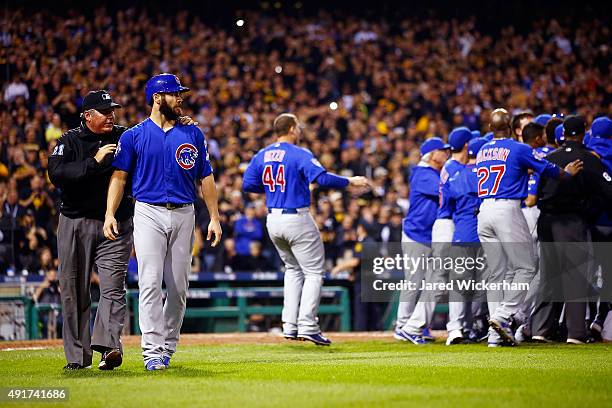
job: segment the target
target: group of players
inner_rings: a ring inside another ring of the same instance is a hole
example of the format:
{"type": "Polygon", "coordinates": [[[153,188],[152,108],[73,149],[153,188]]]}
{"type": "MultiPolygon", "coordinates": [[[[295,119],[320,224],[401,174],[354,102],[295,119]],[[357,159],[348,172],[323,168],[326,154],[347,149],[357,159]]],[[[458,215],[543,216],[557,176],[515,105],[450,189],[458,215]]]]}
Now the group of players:
{"type": "MultiPolygon", "coordinates": [[[[189,91],[174,74],[159,74],[148,80],[145,91],[151,117],[128,129],[114,125],[114,109],[119,107],[106,91],[93,91],[85,99],[82,125],[64,134],[50,158],[50,179],[63,191],[59,236],[61,296],[64,313],[64,343],[69,371],[90,366],[93,348],[102,354],[99,369],[113,369],[122,363],[121,333],[125,319],[125,272],[133,238],[138,264],[139,286],[139,319],[145,368],[152,371],[166,369],[177,347],[185,309],[194,232],[196,187],[200,188],[211,218],[207,240],[214,236],[213,247],[221,236],[214,179],[203,132],[188,118],[181,118],[182,94],[189,91]],[[102,294],[94,326],[93,340],[89,332],[89,274],[95,264],[100,276],[102,294]],[[164,302],[162,282],[166,284],[167,294],[164,302]]],[[[478,255],[479,248],[455,244],[481,242],[488,262],[488,280],[532,283],[537,270],[532,237],[535,214],[521,208],[530,191],[527,206],[534,206],[535,185],[545,183],[546,178],[570,180],[582,171],[585,161],[607,200],[610,196],[610,177],[599,160],[610,166],[610,140],[612,125],[608,117],[593,122],[590,145],[597,151],[586,158],[554,164],[542,157],[554,147],[544,145],[544,127],[524,113],[513,120],[505,109],[497,109],[491,114],[490,133],[482,137],[462,127],[451,131],[448,145],[440,138],[427,139],[421,146],[422,159],[411,175],[410,207],[403,225],[405,251],[414,256],[429,254],[478,255]]],[[[327,172],[310,151],[299,146],[303,125],[292,113],[282,113],[272,124],[277,141],[256,153],[243,174],[243,191],[265,195],[268,211],[267,230],[285,266],[283,320],[283,334],[286,339],[310,341],[318,345],[331,345],[331,341],[322,334],[317,317],[324,272],[324,249],[316,223],[310,213],[310,183],[333,189],[351,188],[356,195],[370,187],[366,177],[343,177],[327,172]]],[[[487,295],[487,302],[450,298],[447,345],[467,341],[465,331],[474,316],[484,316],[488,305],[489,346],[516,344],[510,326],[519,314],[530,315],[524,306],[526,291],[511,291],[487,295]]],[[[424,345],[428,340],[427,330],[439,297],[419,299],[415,291],[400,301],[395,338],[424,345]]],[[[562,122],[562,135],[567,143],[579,141],[581,147],[586,125],[579,116],[569,116],[562,122]]],[[[419,270],[411,279],[442,281],[450,279],[447,270],[419,270]]],[[[560,119],[547,117],[546,130],[560,119]]],[[[584,336],[578,334],[567,339],[581,343],[584,336]]]]}
{"type": "MultiPolygon", "coordinates": [[[[596,118],[585,140],[586,125],[581,117],[573,115],[563,119],[549,115],[535,116],[526,111],[512,117],[503,109],[497,109],[491,114],[490,131],[484,138],[464,127],[452,129],[446,145],[440,138],[429,139],[421,145],[422,161],[411,176],[410,208],[404,222],[403,249],[409,256],[456,257],[460,256],[476,258],[484,253],[487,265],[484,271],[473,269],[471,275],[458,277],[454,270],[434,269],[413,271],[407,278],[413,281],[442,282],[468,278],[515,285],[513,290],[489,290],[481,294],[449,293],[448,345],[487,339],[489,347],[510,346],[531,339],[544,342],[551,342],[554,323],[564,311],[567,327],[566,342],[574,344],[582,344],[600,336],[609,299],[601,299],[598,316],[592,317],[591,333],[587,333],[585,322],[586,303],[577,298],[570,302],[551,302],[551,292],[545,290],[553,282],[567,278],[560,263],[552,264],[551,259],[562,259],[567,254],[550,254],[550,246],[546,246],[547,256],[539,262],[538,230],[545,241],[568,241],[566,248],[579,247],[590,241],[590,231],[595,228],[605,237],[610,235],[610,225],[605,214],[599,217],[599,226],[585,218],[579,205],[573,206],[570,196],[574,195],[586,203],[598,201],[597,212],[604,213],[610,209],[612,194],[610,159],[612,155],[612,121],[606,117],[596,118]],[[538,222],[540,211],[536,205],[543,207],[542,219],[538,222]],[[578,222],[573,225],[568,222],[568,215],[578,222]],[[536,328],[532,337],[532,320],[536,328]],[[562,235],[568,228],[572,233],[562,235]],[[573,178],[582,172],[580,179],[573,178]]],[[[432,340],[428,332],[436,303],[444,294],[440,291],[428,295],[411,290],[401,296],[394,338],[422,345],[432,340]]],[[[582,284],[576,279],[565,286],[582,284]]],[[[601,265],[605,274],[611,265],[601,265]]]]}

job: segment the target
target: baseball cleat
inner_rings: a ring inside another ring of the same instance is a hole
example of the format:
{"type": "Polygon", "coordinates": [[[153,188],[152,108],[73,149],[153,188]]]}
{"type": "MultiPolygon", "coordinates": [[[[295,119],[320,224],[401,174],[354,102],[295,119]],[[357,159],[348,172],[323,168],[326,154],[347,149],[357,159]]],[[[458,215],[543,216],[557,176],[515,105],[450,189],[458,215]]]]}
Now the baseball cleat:
{"type": "Polygon", "coordinates": [[[532,336],[532,340],[539,343],[551,343],[554,342],[550,339],[545,337],[546,336],[534,335],[536,336],[532,336]]]}
{"type": "Polygon", "coordinates": [[[423,337],[423,336],[419,334],[420,335],[411,334],[402,329],[397,329],[394,334],[394,338],[395,338],[402,341],[407,341],[411,342],[416,345],[422,345],[427,344],[427,342],[423,337]]]}
{"type": "Polygon", "coordinates": [[[572,338],[567,338],[566,343],[576,345],[583,345],[587,343],[582,339],[572,338]]]}
{"type": "Polygon", "coordinates": [[[299,334],[297,335],[297,339],[304,341],[306,341],[304,340],[310,341],[317,345],[324,346],[328,346],[332,344],[331,340],[330,340],[325,337],[319,332],[320,333],[312,334],[299,334]]]}
{"type": "Polygon", "coordinates": [[[434,342],[435,340],[435,339],[431,334],[430,329],[427,327],[423,329],[422,336],[425,341],[430,342],[434,342]]]}
{"type": "Polygon", "coordinates": [[[167,369],[169,366],[170,361],[171,357],[170,355],[163,355],[162,358],[162,362],[167,369]]]}
{"type": "Polygon", "coordinates": [[[68,371],[74,371],[86,368],[77,363],[67,363],[63,368],[63,370],[68,371]]]}
{"type": "Polygon", "coordinates": [[[463,336],[463,334],[461,330],[451,330],[448,335],[446,342],[447,346],[460,344],[464,343],[466,339],[463,336]]]}
{"type": "Polygon", "coordinates": [[[512,331],[507,323],[500,322],[494,319],[490,319],[489,322],[491,328],[503,339],[505,343],[509,343],[511,345],[515,345],[517,344],[512,334],[512,331]]]}
{"type": "Polygon", "coordinates": [[[146,370],[151,371],[163,370],[167,368],[166,367],[160,358],[156,358],[149,360],[146,364],[146,370]]]}
{"type": "Polygon", "coordinates": [[[521,343],[529,341],[530,337],[529,329],[527,325],[523,324],[518,327],[514,336],[517,343],[521,343]]]}
{"type": "Polygon", "coordinates": [[[106,351],[102,355],[101,360],[98,366],[99,370],[112,370],[117,367],[119,367],[122,363],[122,352],[118,349],[111,349],[106,351]]]}
{"type": "Polygon", "coordinates": [[[298,336],[297,332],[291,332],[289,333],[283,333],[283,337],[288,340],[298,340],[298,336]]]}

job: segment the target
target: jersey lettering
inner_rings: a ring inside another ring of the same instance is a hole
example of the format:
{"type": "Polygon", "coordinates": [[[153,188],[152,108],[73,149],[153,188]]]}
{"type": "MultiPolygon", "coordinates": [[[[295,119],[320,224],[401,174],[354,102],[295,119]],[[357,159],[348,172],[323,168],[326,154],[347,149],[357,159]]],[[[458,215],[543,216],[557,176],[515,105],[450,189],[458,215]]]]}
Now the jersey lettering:
{"type": "Polygon", "coordinates": [[[267,186],[270,192],[276,192],[276,185],[280,186],[280,191],[284,193],[286,184],[285,175],[285,165],[279,165],[277,172],[275,177],[273,173],[272,165],[266,165],[263,172],[262,177],[262,183],[267,186]]]}
{"type": "Polygon", "coordinates": [[[485,183],[489,176],[489,170],[486,168],[479,168],[477,172],[478,180],[479,178],[478,185],[478,195],[480,196],[484,196],[488,194],[488,189],[483,188],[483,184],[485,183]]]}
{"type": "Polygon", "coordinates": [[[279,150],[270,150],[265,152],[264,157],[264,162],[282,162],[284,158],[286,152],[283,150],[277,149],[279,150]]]}

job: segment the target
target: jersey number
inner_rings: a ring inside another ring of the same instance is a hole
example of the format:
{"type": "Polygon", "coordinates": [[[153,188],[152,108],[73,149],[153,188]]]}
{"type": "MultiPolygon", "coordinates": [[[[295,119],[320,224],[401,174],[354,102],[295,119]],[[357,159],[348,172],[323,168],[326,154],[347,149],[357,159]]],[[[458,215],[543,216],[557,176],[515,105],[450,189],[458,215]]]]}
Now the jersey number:
{"type": "Polygon", "coordinates": [[[489,169],[484,167],[478,169],[477,174],[479,179],[478,186],[478,196],[492,195],[496,195],[498,191],[502,178],[506,170],[506,165],[495,165],[491,167],[490,172],[489,169]],[[482,186],[488,179],[491,173],[496,173],[493,187],[490,191],[482,186]]]}
{"type": "Polygon", "coordinates": [[[280,187],[280,191],[284,193],[286,184],[285,179],[285,169],[283,164],[278,166],[277,172],[275,177],[273,173],[272,165],[266,165],[264,169],[262,177],[262,181],[264,185],[268,186],[270,192],[275,192],[277,184],[280,187]]]}

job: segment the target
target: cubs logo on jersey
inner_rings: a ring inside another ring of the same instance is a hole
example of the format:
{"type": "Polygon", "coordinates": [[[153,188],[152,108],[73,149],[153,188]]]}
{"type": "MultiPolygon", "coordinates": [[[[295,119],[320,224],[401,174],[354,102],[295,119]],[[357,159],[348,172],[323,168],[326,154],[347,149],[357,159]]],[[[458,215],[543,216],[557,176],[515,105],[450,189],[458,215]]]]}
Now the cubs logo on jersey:
{"type": "Polygon", "coordinates": [[[176,160],[180,167],[186,170],[190,170],[194,167],[198,154],[196,147],[191,144],[186,143],[179,146],[176,151],[176,160]]]}

